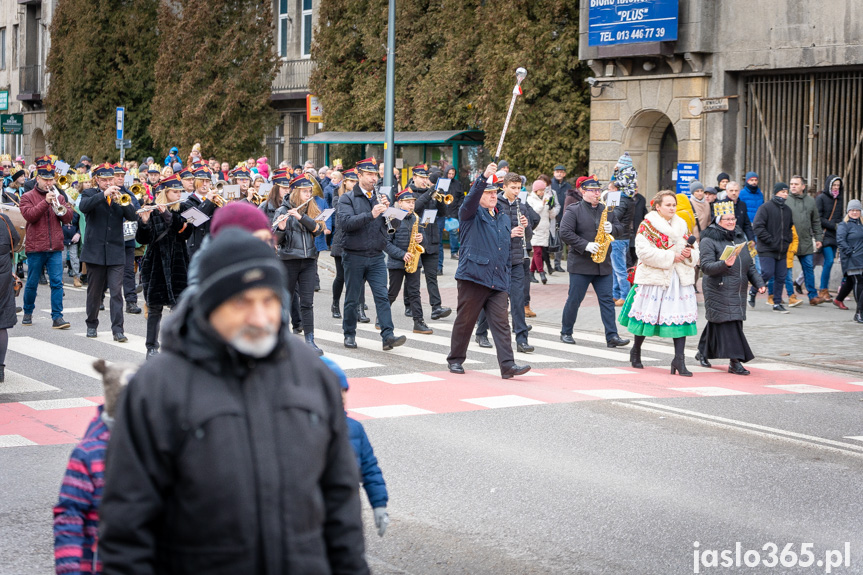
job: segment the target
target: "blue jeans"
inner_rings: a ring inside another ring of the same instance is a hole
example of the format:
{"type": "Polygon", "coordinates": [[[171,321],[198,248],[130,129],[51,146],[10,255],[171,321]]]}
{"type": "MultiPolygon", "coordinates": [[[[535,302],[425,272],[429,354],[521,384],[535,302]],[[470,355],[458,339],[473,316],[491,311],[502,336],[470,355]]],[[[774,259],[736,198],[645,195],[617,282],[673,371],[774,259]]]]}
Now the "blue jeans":
{"type": "Polygon", "coordinates": [[[627,297],[630,287],[627,277],[626,255],[629,247],[629,240],[614,240],[611,244],[611,261],[613,269],[613,286],[612,291],[614,300],[623,299],[627,297]]]}
{"type": "MultiPolygon", "coordinates": [[[[772,293],[774,305],[782,304],[782,298],[783,288],[786,282],[787,272],[787,259],[784,257],[776,259],[764,256],[759,256],[763,271],[761,274],[768,286],[768,293],[772,293]],[[776,281],[772,282],[775,277],[776,281]],[[769,288],[772,284],[773,288],[769,288]]],[[[750,290],[755,290],[753,286],[750,290]]]]}
{"type": "Polygon", "coordinates": [[[450,250],[451,254],[457,253],[459,248],[459,233],[458,229],[453,229],[449,234],[450,250]]]}
{"type": "Polygon", "coordinates": [[[828,289],[831,272],[835,257],[836,248],[832,246],[824,246],[822,249],[824,260],[822,272],[821,276],[820,289],[828,289]]]}
{"type": "Polygon", "coordinates": [[[346,286],[345,305],[343,315],[343,331],[345,336],[355,336],[358,313],[358,306],[361,302],[360,295],[363,291],[365,283],[369,283],[374,299],[376,313],[381,329],[381,335],[383,342],[393,336],[393,324],[388,295],[387,280],[388,274],[383,253],[376,256],[370,257],[344,252],[342,259],[342,264],[344,269],[346,286]]]}
{"type": "Polygon", "coordinates": [[[577,319],[578,310],[583,300],[589,285],[593,285],[599,304],[602,322],[604,326],[607,341],[618,334],[615,316],[615,307],[612,298],[612,275],[588,275],[569,273],[569,290],[562,317],[561,335],[572,335],[574,325],[577,319]]]}
{"type": "Polygon", "coordinates": [[[25,315],[30,315],[34,312],[39,279],[42,269],[47,265],[47,271],[51,292],[51,310],[52,319],[62,318],[63,306],[63,286],[62,282],[63,262],[63,252],[59,251],[49,252],[31,252],[27,254],[28,272],[26,285],[24,290],[23,305],[23,311],[25,315]]]}
{"type": "MultiPolygon", "coordinates": [[[[813,254],[801,256],[799,254],[796,258],[800,261],[808,296],[810,300],[818,296],[818,292],[815,286],[814,277],[813,254]]],[[[794,294],[794,287],[790,268],[786,277],[786,289],[789,296],[794,294]]],[[[772,286],[767,286],[771,288],[772,286]]]]}

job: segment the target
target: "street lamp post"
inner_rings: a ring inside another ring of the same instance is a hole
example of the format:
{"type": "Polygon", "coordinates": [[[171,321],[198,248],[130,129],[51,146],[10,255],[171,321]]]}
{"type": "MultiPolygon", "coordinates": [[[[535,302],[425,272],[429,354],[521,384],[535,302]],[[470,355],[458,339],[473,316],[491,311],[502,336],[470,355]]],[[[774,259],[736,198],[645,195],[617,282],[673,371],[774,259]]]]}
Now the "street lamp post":
{"type": "Polygon", "coordinates": [[[387,53],[386,86],[385,137],[385,146],[384,159],[385,169],[383,186],[390,186],[391,194],[394,186],[393,177],[394,157],[394,85],[395,63],[395,0],[388,0],[388,30],[387,53]]]}

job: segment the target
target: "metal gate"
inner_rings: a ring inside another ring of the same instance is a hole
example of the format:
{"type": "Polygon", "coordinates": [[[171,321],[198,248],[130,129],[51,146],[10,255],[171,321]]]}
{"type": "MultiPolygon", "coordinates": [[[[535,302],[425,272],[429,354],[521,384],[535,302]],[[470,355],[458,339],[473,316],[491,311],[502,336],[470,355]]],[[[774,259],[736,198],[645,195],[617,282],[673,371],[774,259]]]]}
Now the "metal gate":
{"type": "Polygon", "coordinates": [[[798,174],[807,177],[810,191],[822,189],[828,175],[837,174],[843,177],[847,198],[860,198],[863,183],[863,82],[863,71],[807,74],[791,74],[747,77],[744,167],[746,171],[755,170],[761,178],[761,189],[769,194],[773,183],[782,181],[787,183],[792,175],[798,174]]]}

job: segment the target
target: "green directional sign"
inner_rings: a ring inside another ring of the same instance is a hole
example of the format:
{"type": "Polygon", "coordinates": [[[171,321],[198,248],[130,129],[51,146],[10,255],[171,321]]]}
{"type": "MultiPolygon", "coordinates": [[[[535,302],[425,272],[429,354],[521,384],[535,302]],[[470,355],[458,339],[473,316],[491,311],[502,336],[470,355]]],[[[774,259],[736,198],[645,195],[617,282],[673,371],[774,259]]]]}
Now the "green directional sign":
{"type": "Polygon", "coordinates": [[[0,114],[0,133],[5,134],[14,134],[18,135],[23,134],[23,114],[0,114]]]}

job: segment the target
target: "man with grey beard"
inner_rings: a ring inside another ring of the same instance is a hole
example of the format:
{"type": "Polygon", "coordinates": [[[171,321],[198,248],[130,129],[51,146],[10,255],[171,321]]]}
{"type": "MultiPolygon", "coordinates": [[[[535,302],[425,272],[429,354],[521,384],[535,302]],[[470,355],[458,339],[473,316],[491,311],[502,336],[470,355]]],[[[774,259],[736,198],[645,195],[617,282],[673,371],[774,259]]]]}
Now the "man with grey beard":
{"type": "Polygon", "coordinates": [[[163,332],[162,352],[143,365],[130,382],[119,407],[107,453],[99,548],[105,574],[195,573],[199,575],[226,573],[366,573],[356,459],[349,442],[338,379],[303,342],[289,333],[282,321],[285,270],[270,246],[240,228],[227,228],[198,253],[200,282],[196,291],[173,313],[181,316],[163,332]]]}

